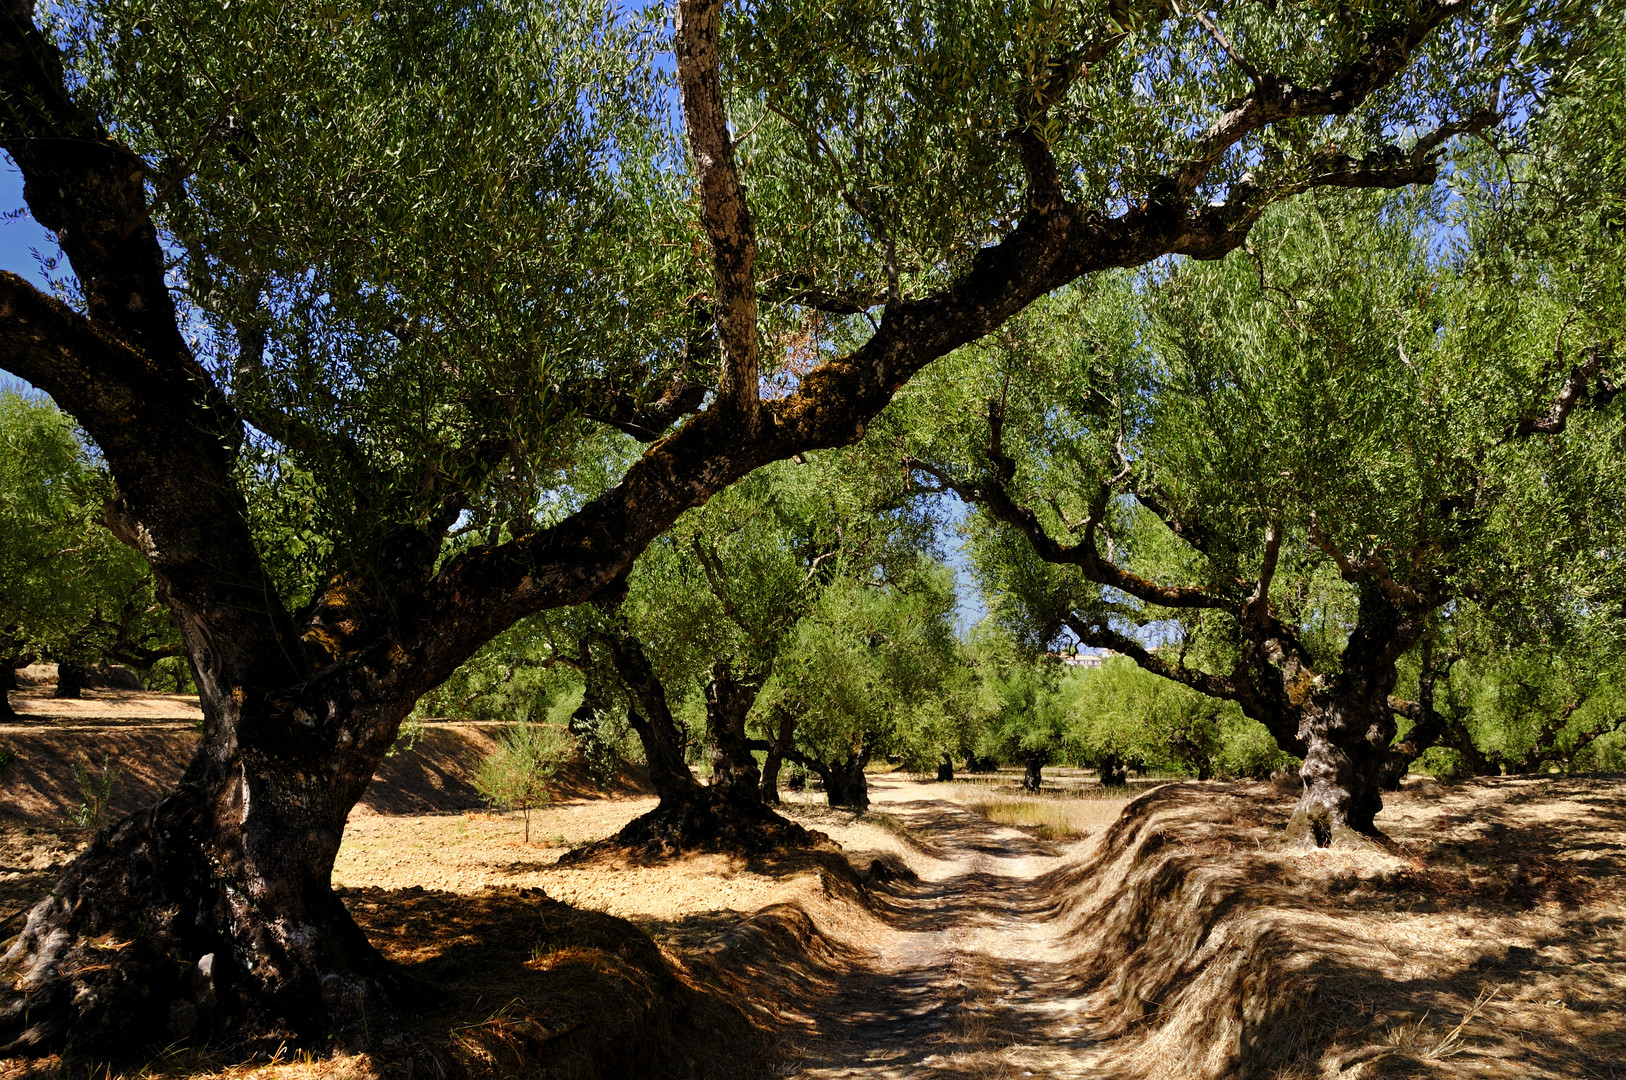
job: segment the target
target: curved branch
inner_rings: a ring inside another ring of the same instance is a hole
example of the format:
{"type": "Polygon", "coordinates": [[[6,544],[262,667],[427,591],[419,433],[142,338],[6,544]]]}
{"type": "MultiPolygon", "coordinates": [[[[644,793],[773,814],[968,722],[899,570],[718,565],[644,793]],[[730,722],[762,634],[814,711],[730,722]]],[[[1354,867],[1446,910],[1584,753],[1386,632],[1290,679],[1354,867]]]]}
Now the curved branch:
{"type": "Polygon", "coordinates": [[[1040,559],[1053,564],[1077,566],[1087,579],[1097,584],[1118,589],[1144,602],[1170,608],[1226,608],[1230,602],[1201,588],[1162,585],[1132,573],[1101,557],[1095,545],[1094,532],[1099,525],[1099,515],[1093,512],[1083,525],[1084,537],[1078,545],[1063,545],[1052,538],[1032,510],[1015,502],[1000,481],[991,477],[976,485],[962,483],[945,470],[914,458],[905,458],[905,469],[924,472],[966,501],[985,507],[995,518],[1013,526],[1025,536],[1040,559]]]}
{"type": "Polygon", "coordinates": [[[1521,418],[1502,442],[1540,434],[1551,435],[1561,434],[1565,430],[1569,416],[1584,402],[1599,407],[1609,404],[1622,389],[1608,381],[1604,374],[1613,348],[1613,341],[1588,349],[1583,360],[1572,368],[1551,405],[1540,415],[1521,418]]]}
{"type": "Polygon", "coordinates": [[[739,181],[719,77],[720,0],[681,0],[676,12],[675,45],[678,79],[688,140],[700,188],[703,224],[711,244],[714,280],[717,292],[716,319],[723,358],[717,388],[719,401],[736,412],[745,433],[755,433],[760,407],[757,306],[754,271],[756,240],[743,188],[739,181]]]}
{"type": "Polygon", "coordinates": [[[1174,179],[1174,188],[1183,199],[1191,197],[1228,150],[1248,135],[1278,121],[1293,118],[1348,114],[1403,69],[1416,49],[1437,26],[1470,10],[1467,0],[1450,0],[1422,5],[1416,17],[1368,35],[1358,56],[1336,69],[1323,84],[1302,86],[1271,72],[1247,71],[1256,88],[1231,104],[1196,142],[1194,155],[1174,179]]]}
{"type": "Polygon", "coordinates": [[[303,662],[292,622],[271,587],[249,533],[245,508],[231,477],[237,440],[236,421],[200,368],[154,358],[11,273],[0,271],[0,367],[44,389],[92,435],[107,461],[122,494],[107,518],[110,528],[147,558],[159,580],[159,597],[177,609],[182,631],[220,666],[226,682],[270,685],[301,669],[303,662]]]}

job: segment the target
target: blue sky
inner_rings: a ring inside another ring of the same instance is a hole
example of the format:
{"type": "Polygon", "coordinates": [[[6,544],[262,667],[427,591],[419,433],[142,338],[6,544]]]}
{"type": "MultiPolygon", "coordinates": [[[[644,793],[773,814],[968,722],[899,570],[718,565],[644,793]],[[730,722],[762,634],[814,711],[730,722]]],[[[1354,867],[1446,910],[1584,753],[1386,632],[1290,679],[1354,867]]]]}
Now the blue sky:
{"type": "Polygon", "coordinates": [[[9,156],[0,150],[0,210],[8,215],[8,220],[0,220],[0,268],[17,273],[43,284],[44,279],[31,252],[31,247],[49,255],[57,250],[48,233],[27,214],[23,196],[21,175],[9,156]],[[23,217],[10,219],[9,215],[16,210],[24,210],[23,217]]]}

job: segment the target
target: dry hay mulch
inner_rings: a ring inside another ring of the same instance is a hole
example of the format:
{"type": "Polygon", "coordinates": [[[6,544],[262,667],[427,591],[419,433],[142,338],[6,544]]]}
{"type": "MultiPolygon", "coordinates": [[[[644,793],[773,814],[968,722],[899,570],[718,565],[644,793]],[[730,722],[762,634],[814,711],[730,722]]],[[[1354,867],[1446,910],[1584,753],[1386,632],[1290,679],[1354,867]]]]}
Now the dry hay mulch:
{"type": "Polygon", "coordinates": [[[710,1077],[754,1078],[771,1076],[778,1056],[767,1021],[749,1018],[729,995],[710,988],[639,929],[624,920],[558,903],[537,890],[492,889],[476,896],[409,888],[340,890],[346,904],[380,950],[426,987],[426,998],[409,1017],[398,1048],[369,1055],[330,1057],[262,1042],[257,1052],[242,1044],[172,1051],[124,1072],[105,1066],[86,1074],[56,1058],[0,1062],[0,1080],[76,1080],[79,1075],[218,1080],[396,1080],[403,1077],[443,1080],[619,1080],[630,1077],[694,1080],[710,1077]]]}
{"type": "Polygon", "coordinates": [[[1054,873],[1053,885],[1068,896],[1074,946],[1089,961],[1080,985],[1103,1036],[1115,1039],[1106,1077],[1476,1077],[1561,1078],[1626,1074],[1626,782],[1617,776],[1482,779],[1448,787],[1423,780],[1388,798],[1379,822],[1394,841],[1384,849],[1295,852],[1274,848],[1293,799],[1263,784],[1171,784],[1136,800],[1077,864],[1054,873]]]}

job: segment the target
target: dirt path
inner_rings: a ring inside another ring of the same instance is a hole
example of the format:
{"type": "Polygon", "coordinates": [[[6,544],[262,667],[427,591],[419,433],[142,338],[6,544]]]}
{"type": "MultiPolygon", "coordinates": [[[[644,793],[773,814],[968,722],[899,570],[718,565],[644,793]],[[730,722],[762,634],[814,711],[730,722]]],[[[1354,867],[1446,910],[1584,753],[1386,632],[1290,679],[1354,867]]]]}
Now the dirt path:
{"type": "Polygon", "coordinates": [[[1083,1076],[1095,1057],[1090,1022],[1072,988],[1079,965],[1062,938],[1064,928],[1042,876],[1061,861],[1061,851],[1016,828],[1000,826],[942,797],[942,788],[886,778],[872,780],[872,811],[890,816],[919,847],[920,882],[896,888],[878,912],[893,930],[862,943],[873,950],[863,972],[853,975],[816,1020],[821,1035],[800,1048],[798,1080],[833,1078],[971,1078],[1083,1076]]]}

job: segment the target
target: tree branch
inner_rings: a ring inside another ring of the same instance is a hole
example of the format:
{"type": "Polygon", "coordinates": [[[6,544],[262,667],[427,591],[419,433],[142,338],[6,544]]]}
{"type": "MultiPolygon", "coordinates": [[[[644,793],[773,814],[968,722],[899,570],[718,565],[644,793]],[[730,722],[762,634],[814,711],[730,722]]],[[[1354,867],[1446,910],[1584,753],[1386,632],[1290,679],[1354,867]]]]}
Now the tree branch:
{"type": "Polygon", "coordinates": [[[757,307],[754,273],[756,241],[745,194],[738,177],[718,73],[721,0],[680,0],[676,13],[675,44],[678,78],[688,140],[700,186],[702,221],[712,247],[714,280],[717,292],[716,319],[723,358],[717,390],[719,404],[734,411],[746,435],[755,434],[760,406],[757,307]]]}
{"type": "Polygon", "coordinates": [[[1384,596],[1397,606],[1413,609],[1430,609],[1437,606],[1430,596],[1415,588],[1398,583],[1393,578],[1387,563],[1375,552],[1360,558],[1350,556],[1321,531],[1314,512],[1310,516],[1308,536],[1312,544],[1333,560],[1344,580],[1352,584],[1361,584],[1369,581],[1377,586],[1384,596]]]}
{"type": "Polygon", "coordinates": [[[1416,18],[1368,34],[1357,57],[1337,68],[1323,84],[1304,87],[1271,72],[1252,72],[1255,90],[1230,105],[1196,143],[1194,155],[1174,178],[1174,188],[1182,198],[1190,198],[1229,149],[1250,134],[1282,119],[1348,114],[1402,70],[1418,46],[1436,27],[1470,9],[1466,0],[1449,0],[1422,5],[1416,18]]]}
{"type": "Polygon", "coordinates": [[[1588,402],[1597,407],[1608,405],[1622,389],[1608,382],[1605,374],[1614,345],[1612,341],[1588,349],[1583,360],[1573,366],[1553,402],[1545,412],[1539,415],[1520,418],[1502,443],[1539,434],[1550,435],[1562,434],[1570,416],[1577,407],[1588,402]]]}
{"type": "Polygon", "coordinates": [[[1200,588],[1161,585],[1127,571],[1100,556],[1093,535],[1099,523],[1099,515],[1093,512],[1083,525],[1084,537],[1078,545],[1066,546],[1051,538],[1034,512],[1014,501],[998,478],[988,477],[978,485],[962,483],[945,470],[914,458],[905,458],[905,468],[925,472],[966,501],[985,507],[993,517],[1013,526],[1025,536],[1041,559],[1052,564],[1076,566],[1092,582],[1117,589],[1147,603],[1170,608],[1224,608],[1228,602],[1200,588]]]}
{"type": "Polygon", "coordinates": [[[697,412],[704,400],[708,388],[703,384],[678,377],[671,380],[657,399],[639,403],[632,396],[611,390],[606,393],[599,406],[583,408],[582,415],[589,419],[611,426],[641,442],[652,442],[664,436],[679,419],[697,412]]]}
{"type": "Polygon", "coordinates": [[[246,512],[231,477],[238,438],[235,415],[220,401],[208,377],[196,363],[156,358],[8,272],[0,271],[0,367],[44,389],[90,432],[107,461],[122,494],[108,522],[115,533],[146,556],[158,578],[160,599],[180,607],[180,626],[190,639],[207,638],[206,654],[220,662],[226,680],[282,680],[302,666],[293,624],[270,585],[248,532],[246,512]]]}

